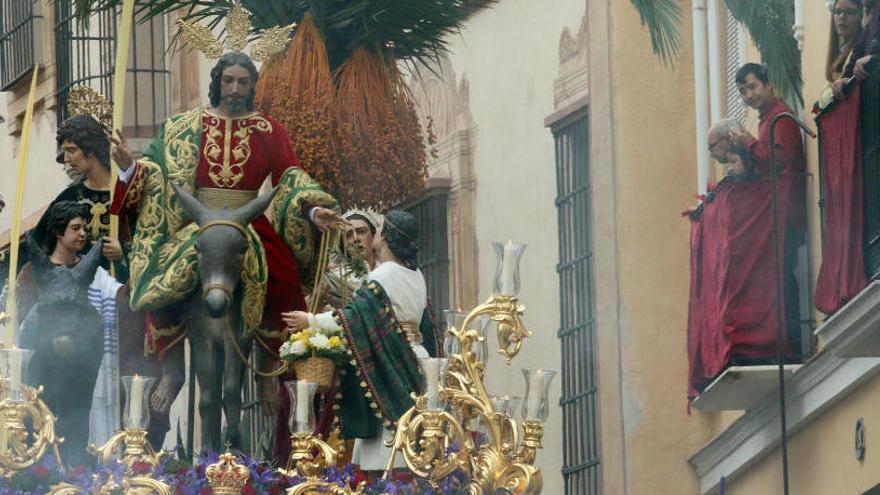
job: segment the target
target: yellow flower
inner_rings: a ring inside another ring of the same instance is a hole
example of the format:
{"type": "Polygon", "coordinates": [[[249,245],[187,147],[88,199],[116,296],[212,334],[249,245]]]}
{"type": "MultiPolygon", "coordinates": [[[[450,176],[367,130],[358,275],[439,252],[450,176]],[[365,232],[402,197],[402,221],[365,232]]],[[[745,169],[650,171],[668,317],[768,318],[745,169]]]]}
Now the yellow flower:
{"type": "Polygon", "coordinates": [[[309,337],[308,331],[304,330],[302,331],[295,333],[297,334],[292,335],[291,339],[295,341],[307,341],[309,337]]]}
{"type": "Polygon", "coordinates": [[[342,343],[342,342],[339,336],[333,336],[329,338],[329,346],[332,348],[341,347],[342,343]]]}

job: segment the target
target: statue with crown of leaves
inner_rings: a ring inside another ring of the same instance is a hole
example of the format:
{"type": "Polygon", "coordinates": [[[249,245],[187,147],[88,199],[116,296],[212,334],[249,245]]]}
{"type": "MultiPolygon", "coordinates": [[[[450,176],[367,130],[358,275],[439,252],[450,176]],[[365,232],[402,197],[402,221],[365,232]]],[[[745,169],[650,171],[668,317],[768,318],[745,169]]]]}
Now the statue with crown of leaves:
{"type": "Polygon", "coordinates": [[[145,339],[145,351],[163,359],[163,375],[150,402],[159,413],[167,411],[183,384],[183,341],[188,331],[195,369],[201,390],[202,446],[218,450],[224,440],[238,445],[236,408],[230,401],[240,403],[241,376],[252,341],[256,338],[261,379],[260,398],[265,413],[277,414],[279,394],[269,377],[276,366],[273,355],[283,339],[282,312],[306,308],[303,287],[312,283],[320,233],[343,222],[334,200],[302,169],[284,126],[270,116],[254,109],[255,87],[260,76],[251,58],[267,57],[285,47],[291,26],[264,33],[250,51],[251,56],[244,53],[250,28],[249,13],[238,4],[227,19],[225,44],[215,39],[206,26],[180,21],[181,33],[191,45],[218,60],[211,72],[210,106],[195,108],[165,120],[159,135],[147,146],[141,159],[134,161],[124,136],[116,130],[113,158],[120,171],[111,211],[119,216],[133,212],[136,218],[129,258],[132,309],[150,311],[150,322],[145,339]],[[271,223],[260,209],[239,219],[215,221],[211,224],[235,227],[246,242],[241,249],[219,264],[240,263],[240,282],[218,279],[206,272],[205,265],[218,259],[201,259],[198,240],[216,210],[245,211],[257,204],[258,191],[268,176],[275,187],[270,205],[271,223]],[[229,312],[236,314],[228,335],[215,336],[224,349],[218,350],[207,335],[218,332],[210,318],[193,322],[187,315],[193,303],[205,303],[214,320],[229,312]],[[221,407],[227,416],[227,427],[221,440],[221,407]],[[199,286],[201,300],[190,299],[199,286]],[[226,339],[234,340],[234,349],[226,348],[226,339]]]}

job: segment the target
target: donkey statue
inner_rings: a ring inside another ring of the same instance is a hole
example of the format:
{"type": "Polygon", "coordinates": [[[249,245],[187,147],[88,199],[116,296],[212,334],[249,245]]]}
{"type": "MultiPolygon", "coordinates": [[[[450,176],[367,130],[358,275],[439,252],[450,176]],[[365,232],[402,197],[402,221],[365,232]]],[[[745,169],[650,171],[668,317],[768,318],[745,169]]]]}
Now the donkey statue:
{"type": "Polygon", "coordinates": [[[201,420],[202,447],[218,451],[228,442],[234,447],[241,447],[239,429],[241,418],[244,365],[251,347],[251,340],[241,335],[241,306],[242,289],[239,285],[243,259],[249,246],[245,230],[250,222],[264,212],[278,189],[256,198],[235,210],[210,210],[188,192],[172,184],[185,212],[201,229],[194,243],[198,254],[200,289],[195,291],[184,305],[184,320],[189,330],[191,357],[200,389],[198,408],[201,420]],[[227,422],[221,440],[221,412],[227,422]]]}
{"type": "Polygon", "coordinates": [[[102,318],[89,302],[88,291],[101,261],[102,242],[96,242],[75,267],[55,266],[29,234],[26,245],[30,256],[29,273],[39,292],[33,305],[28,308],[19,305],[24,318],[21,323],[19,344],[21,348],[34,350],[34,354],[24,373],[24,382],[35,387],[42,385],[45,390],[41,397],[57,417],[56,432],[65,439],[61,446],[62,460],[69,465],[87,464],[91,460],[86,451],[89,432],[89,414],[94,390],[102,358],[102,318]]]}

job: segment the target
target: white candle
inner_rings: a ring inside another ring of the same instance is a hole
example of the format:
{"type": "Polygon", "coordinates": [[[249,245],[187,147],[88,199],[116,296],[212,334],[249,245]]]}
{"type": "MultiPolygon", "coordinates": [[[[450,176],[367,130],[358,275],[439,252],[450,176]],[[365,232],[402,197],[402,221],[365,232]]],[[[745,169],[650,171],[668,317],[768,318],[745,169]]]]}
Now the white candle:
{"type": "Polygon", "coordinates": [[[505,246],[503,251],[501,281],[501,295],[513,295],[515,287],[515,265],[516,259],[515,250],[511,240],[505,246]]]}
{"type": "Polygon", "coordinates": [[[541,410],[542,390],[542,374],[539,369],[538,372],[533,374],[530,379],[528,400],[527,405],[527,415],[529,419],[535,419],[539,418],[541,410]]]}
{"type": "Polygon", "coordinates": [[[310,406],[311,407],[309,399],[309,383],[305,381],[299,380],[296,387],[296,420],[301,429],[305,429],[308,427],[310,406]]]}
{"type": "Polygon", "coordinates": [[[425,394],[430,405],[436,404],[439,393],[439,386],[440,360],[432,359],[422,360],[423,371],[426,379],[426,387],[425,394]]]}
{"type": "Polygon", "coordinates": [[[132,378],[130,389],[129,414],[131,427],[136,428],[140,428],[142,423],[143,415],[142,406],[145,387],[145,379],[137,375],[132,378]]]}
{"type": "Polygon", "coordinates": [[[10,397],[14,400],[19,400],[22,396],[21,389],[22,369],[22,351],[16,348],[10,349],[10,397]]]}

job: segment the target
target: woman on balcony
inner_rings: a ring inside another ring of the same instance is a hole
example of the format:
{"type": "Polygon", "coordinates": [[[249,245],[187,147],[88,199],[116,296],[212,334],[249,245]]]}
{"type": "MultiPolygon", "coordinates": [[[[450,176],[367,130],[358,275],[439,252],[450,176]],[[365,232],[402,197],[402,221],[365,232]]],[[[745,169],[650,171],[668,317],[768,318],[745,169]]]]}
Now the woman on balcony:
{"type": "Polygon", "coordinates": [[[840,99],[843,94],[843,89],[849,78],[843,78],[846,66],[849,64],[853,49],[862,32],[863,4],[862,0],[837,0],[833,5],[830,31],[829,46],[826,65],[826,77],[828,85],[820,97],[819,105],[822,109],[835,98],[840,99]]]}

